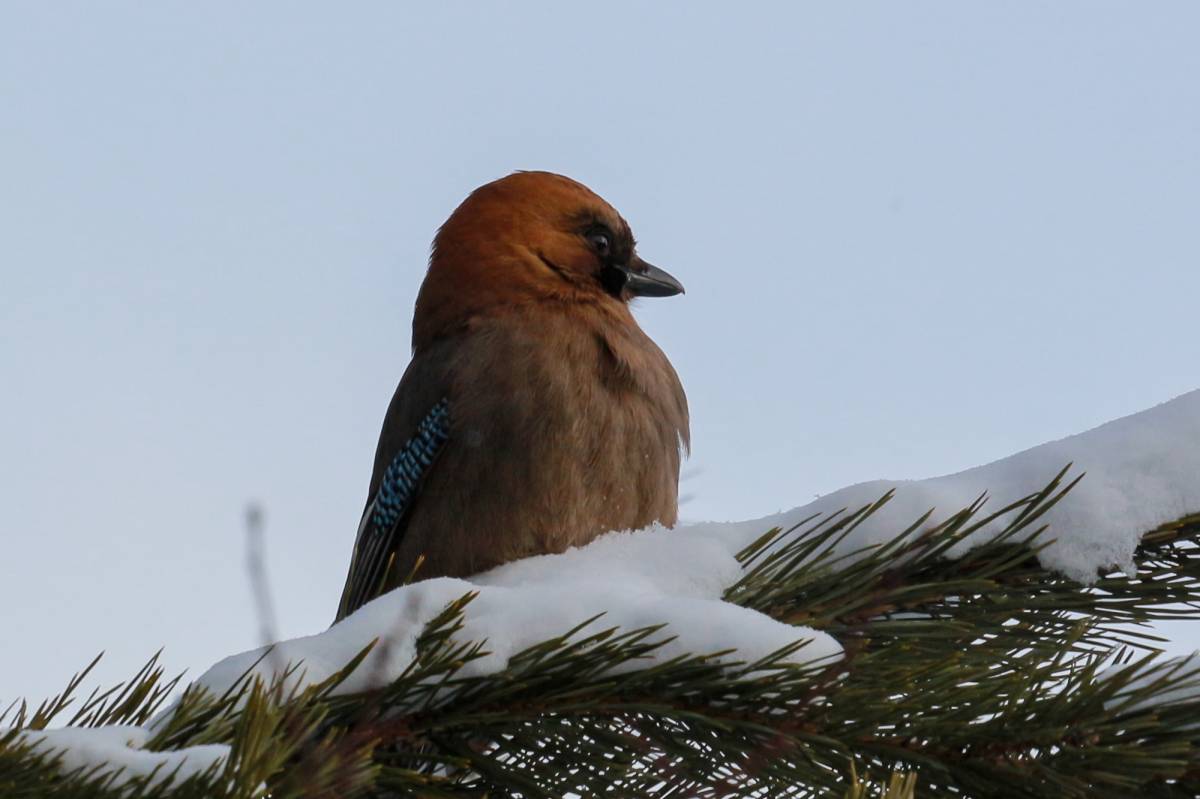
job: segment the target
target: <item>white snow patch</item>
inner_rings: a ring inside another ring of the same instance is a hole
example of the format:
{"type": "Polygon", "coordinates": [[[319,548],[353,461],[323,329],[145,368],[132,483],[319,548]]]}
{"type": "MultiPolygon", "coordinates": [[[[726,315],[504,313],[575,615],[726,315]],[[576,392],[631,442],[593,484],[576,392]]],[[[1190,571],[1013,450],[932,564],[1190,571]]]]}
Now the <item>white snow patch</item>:
{"type": "Polygon", "coordinates": [[[582,637],[614,626],[625,631],[666,624],[657,639],[672,638],[643,662],[625,664],[620,670],[647,667],[684,654],[706,654],[735,649],[718,660],[727,663],[757,660],[802,639],[810,642],[789,659],[798,663],[839,657],[842,647],[826,633],[779,622],[756,612],[721,601],[723,590],[738,579],[742,570],[730,551],[716,543],[658,527],[635,533],[610,533],[584,547],[507,564],[467,580],[436,578],[399,588],[379,597],[324,632],[235,655],[220,661],[197,680],[197,684],[220,694],[249,671],[268,682],[288,664],[302,664],[291,677],[287,689],[301,688],[330,678],[376,638],[379,643],[334,693],[353,693],[383,686],[397,679],[413,660],[416,640],[426,624],[450,602],[472,591],[479,594],[467,607],[458,640],[484,643],[488,654],[465,665],[462,676],[480,676],[504,670],[513,655],[600,616],[578,634],[582,637]]]}
{"type": "Polygon", "coordinates": [[[617,573],[621,578],[620,590],[625,595],[645,595],[664,594],[697,598],[716,598],[741,577],[741,567],[720,542],[690,536],[683,528],[672,530],[654,525],[634,535],[623,532],[610,533],[591,542],[585,547],[572,549],[562,554],[536,556],[505,564],[470,579],[473,584],[515,586],[537,583],[546,586],[577,588],[584,585],[606,589],[611,587],[610,574],[617,573]]]}
{"type": "Polygon", "coordinates": [[[154,787],[170,778],[176,783],[219,767],[228,758],[230,747],[220,744],[198,745],[172,751],[148,751],[143,748],[150,734],[144,727],[112,725],[101,727],[70,727],[24,732],[20,735],[36,751],[51,751],[60,755],[60,769],[68,773],[82,768],[86,773],[97,767],[103,767],[98,773],[113,773],[112,787],[121,787],[138,778],[147,777],[147,784],[154,787]]]}
{"type": "MultiPolygon", "coordinates": [[[[844,488],[790,511],[746,522],[696,524],[683,531],[722,543],[734,553],[773,526],[786,528],[815,513],[826,514],[845,508],[856,510],[895,488],[895,497],[842,542],[843,552],[888,541],[933,507],[937,511],[928,523],[933,525],[969,505],[985,491],[989,496],[988,508],[998,509],[1044,487],[1067,463],[1074,463],[1073,475],[1085,471],[1086,477],[1056,506],[1038,521],[1050,524],[1049,537],[1055,541],[1040,554],[1041,564],[1087,584],[1095,580],[1098,572],[1115,568],[1132,573],[1133,555],[1141,535],[1163,523],[1200,510],[1200,389],[1148,410],[1113,421],[1081,434],[1047,443],[994,462],[951,475],[916,481],[877,480],[844,488]]],[[[1008,519],[1001,518],[966,542],[960,553],[1000,532],[1008,519]]]]}
{"type": "MultiPolygon", "coordinates": [[[[400,588],[370,603],[331,629],[313,636],[281,642],[266,659],[262,648],[224,659],[197,681],[213,691],[224,691],[249,669],[268,680],[282,665],[303,663],[293,678],[293,687],[311,684],[331,676],[374,639],[380,642],[338,692],[356,692],[386,684],[401,674],[413,658],[415,641],[425,624],[449,602],[474,589],[480,594],[467,608],[460,640],[485,642],[490,654],[467,665],[465,674],[480,675],[502,671],[515,653],[604,613],[585,633],[608,627],[630,629],[664,623],[676,639],[658,651],[646,665],[681,654],[737,649],[728,659],[755,660],[803,637],[812,642],[794,656],[797,662],[838,656],[841,647],[820,631],[786,625],[719,599],[741,573],[733,554],[771,527],[787,527],[806,517],[869,504],[894,487],[895,498],[841,543],[846,551],[889,540],[932,507],[937,509],[930,525],[967,506],[986,491],[996,508],[1039,490],[1069,462],[1088,476],[1044,518],[1056,542],[1041,553],[1043,564],[1087,583],[1107,568],[1133,569],[1132,555],[1142,532],[1200,508],[1200,390],[1141,413],[957,474],[920,481],[874,481],[849,487],[788,512],[748,522],[695,524],[669,531],[657,526],[633,533],[611,533],[580,549],[513,562],[467,580],[435,579],[400,588]]],[[[985,541],[1004,527],[1004,518],[977,533],[961,550],[985,541]]]]}

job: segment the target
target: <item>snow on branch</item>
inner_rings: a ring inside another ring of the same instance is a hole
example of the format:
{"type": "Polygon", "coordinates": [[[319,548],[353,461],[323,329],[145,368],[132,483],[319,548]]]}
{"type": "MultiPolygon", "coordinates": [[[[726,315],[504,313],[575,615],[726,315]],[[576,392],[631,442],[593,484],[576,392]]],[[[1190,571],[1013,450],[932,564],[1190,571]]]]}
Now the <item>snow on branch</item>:
{"type": "MultiPolygon", "coordinates": [[[[1152,408],[1105,424],[1083,433],[1035,447],[994,462],[951,475],[921,480],[877,480],[846,487],[793,510],[745,522],[696,524],[686,532],[726,543],[734,552],[772,526],[787,528],[808,517],[868,505],[890,490],[896,491],[891,501],[854,530],[841,544],[845,552],[886,542],[930,509],[936,509],[928,524],[933,525],[987,493],[990,507],[1000,507],[1038,490],[1068,464],[1084,479],[1041,520],[1049,525],[1053,543],[1038,554],[1044,566],[1086,584],[1095,580],[1098,573],[1114,568],[1133,574],[1133,555],[1142,533],[1200,509],[1200,389],[1152,408]]],[[[1002,530],[1010,518],[1000,517],[958,548],[959,554],[1002,530]]]]}
{"type": "MultiPolygon", "coordinates": [[[[643,648],[635,660],[613,659],[604,673],[615,675],[677,664],[700,654],[719,668],[770,661],[778,664],[830,664],[844,655],[842,645],[827,631],[795,624],[797,617],[758,612],[729,594],[748,577],[739,557],[770,528],[789,528],[816,515],[827,519],[846,508],[857,521],[825,539],[841,554],[862,553],[896,540],[896,535],[933,510],[914,534],[936,527],[987,492],[996,510],[1040,492],[1069,463],[1087,476],[1036,523],[1050,525],[1051,545],[1035,549],[1043,567],[1085,584],[1116,568],[1135,574],[1134,556],[1142,533],[1200,510],[1200,390],[1143,412],[961,473],[919,481],[874,481],[851,486],[785,513],[741,523],[708,523],[607,534],[585,547],[510,563],[467,580],[443,578],[418,582],[389,592],[323,632],[228,657],[205,672],[193,685],[217,696],[236,690],[250,674],[290,695],[329,684],[331,697],[357,695],[390,685],[408,672],[420,657],[419,644],[428,626],[456,604],[453,640],[482,645],[455,668],[456,678],[479,679],[505,671],[520,654],[567,633],[582,641],[602,630],[653,630],[655,645],[643,648]],[[894,489],[891,500],[871,513],[852,515],[894,489]],[[347,664],[365,655],[347,674],[347,664]]],[[[106,764],[126,775],[165,773],[164,768],[189,775],[217,767],[228,749],[196,747],[158,754],[139,751],[147,736],[168,726],[178,703],[148,725],[23,732],[29,741],[61,749],[63,767],[106,764]]],[[[961,537],[946,537],[951,556],[961,556],[1013,530],[1016,509],[961,537]]],[[[1075,621],[1052,618],[1062,637],[1075,621]]]]}

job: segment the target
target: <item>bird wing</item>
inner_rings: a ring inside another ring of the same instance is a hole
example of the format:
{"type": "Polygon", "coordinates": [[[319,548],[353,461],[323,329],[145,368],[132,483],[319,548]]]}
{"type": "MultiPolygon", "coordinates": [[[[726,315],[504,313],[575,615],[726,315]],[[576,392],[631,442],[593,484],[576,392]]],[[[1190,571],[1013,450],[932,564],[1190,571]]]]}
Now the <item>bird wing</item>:
{"type": "Polygon", "coordinates": [[[377,486],[367,505],[360,522],[348,575],[339,606],[337,620],[342,619],[381,593],[387,583],[397,547],[404,533],[405,523],[421,485],[449,438],[450,424],[449,401],[444,397],[432,406],[419,422],[413,435],[398,449],[376,482],[377,486]]]}

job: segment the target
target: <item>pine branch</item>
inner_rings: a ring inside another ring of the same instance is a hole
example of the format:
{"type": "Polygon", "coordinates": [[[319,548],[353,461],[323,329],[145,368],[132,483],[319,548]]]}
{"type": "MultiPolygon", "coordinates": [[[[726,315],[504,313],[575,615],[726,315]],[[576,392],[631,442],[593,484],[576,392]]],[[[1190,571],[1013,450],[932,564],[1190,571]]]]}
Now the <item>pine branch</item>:
{"type": "MultiPolygon", "coordinates": [[[[31,713],[23,706],[11,710],[13,730],[0,737],[0,794],[7,796],[308,796],[539,797],[912,796],[914,780],[921,796],[1190,796],[1200,792],[1199,674],[1194,666],[1154,661],[1153,640],[1140,628],[1153,620],[1184,617],[1200,599],[1200,515],[1185,517],[1143,536],[1136,575],[1104,574],[1088,587],[1042,569],[1036,555],[1048,543],[1042,517],[1071,487],[1063,472],[1042,491],[987,516],[981,500],[941,524],[930,525],[928,515],[880,546],[845,553],[846,537],[888,501],[768,533],[740,555],[746,572],[725,598],[778,619],[830,632],[846,646],[845,658],[835,663],[795,664],[802,642],[756,662],[730,664],[729,653],[699,653],[646,665],[669,639],[669,628],[607,629],[598,618],[517,654],[500,673],[478,676],[465,667],[487,655],[484,646],[458,639],[473,596],[467,594],[427,626],[408,671],[380,690],[349,696],[334,693],[367,653],[322,684],[286,692],[286,674],[267,686],[248,675],[220,697],[189,688],[154,733],[148,749],[171,750],[203,743],[229,743],[232,754],[221,772],[180,783],[114,789],[104,774],[61,774],[52,756],[24,747],[19,730],[44,727],[67,712],[82,675],[63,693],[31,713]],[[1004,525],[989,541],[959,555],[964,539],[995,523],[1004,525]]],[[[174,686],[154,659],[125,685],[88,698],[71,717],[71,724],[147,723],[174,686]]]]}

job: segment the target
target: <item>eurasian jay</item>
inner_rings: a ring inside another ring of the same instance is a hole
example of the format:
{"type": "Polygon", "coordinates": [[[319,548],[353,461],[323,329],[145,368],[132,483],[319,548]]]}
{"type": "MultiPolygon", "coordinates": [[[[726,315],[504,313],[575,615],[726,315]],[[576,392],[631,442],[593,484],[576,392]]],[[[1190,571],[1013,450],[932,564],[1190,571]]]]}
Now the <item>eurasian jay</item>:
{"type": "Polygon", "coordinates": [[[579,546],[608,531],[675,524],[681,452],[689,447],[689,417],[684,389],[666,356],[637,324],[628,306],[631,298],[671,296],[684,291],[677,279],[638,257],[630,227],[614,208],[579,182],[547,172],[519,172],[478,188],[456,209],[435,236],[427,273],[416,300],[412,339],[413,355],[384,417],[368,493],[337,618],[412,578],[471,575],[510,560],[579,546]]]}

